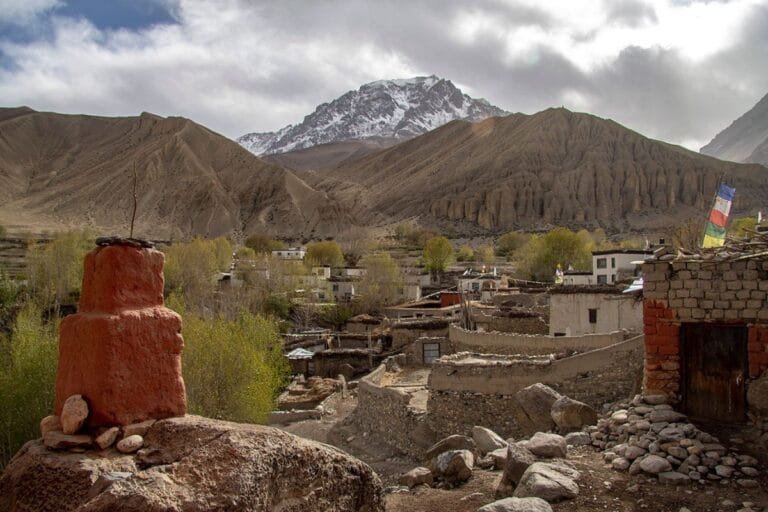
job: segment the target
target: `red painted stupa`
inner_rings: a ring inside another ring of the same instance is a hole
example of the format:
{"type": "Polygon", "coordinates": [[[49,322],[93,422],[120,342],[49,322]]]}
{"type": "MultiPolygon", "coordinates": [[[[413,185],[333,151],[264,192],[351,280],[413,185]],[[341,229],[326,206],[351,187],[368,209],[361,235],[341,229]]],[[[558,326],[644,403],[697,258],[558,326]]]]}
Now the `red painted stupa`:
{"type": "Polygon", "coordinates": [[[69,396],[79,394],[85,398],[90,408],[88,426],[124,425],[150,419],[183,416],[186,412],[186,400],[181,363],[183,345],[180,316],[163,305],[163,274],[164,254],[146,243],[128,239],[99,239],[99,246],[85,257],[83,284],[78,313],[64,318],[61,323],[55,409],[57,415],[61,413],[63,403],[69,396]]]}

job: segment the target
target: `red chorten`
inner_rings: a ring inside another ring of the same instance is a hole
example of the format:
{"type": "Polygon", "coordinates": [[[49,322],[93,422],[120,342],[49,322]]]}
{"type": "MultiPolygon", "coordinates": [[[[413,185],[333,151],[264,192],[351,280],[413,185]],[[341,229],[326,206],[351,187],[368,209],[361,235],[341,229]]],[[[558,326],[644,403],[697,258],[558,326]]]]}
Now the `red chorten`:
{"type": "Polygon", "coordinates": [[[60,415],[65,399],[79,393],[87,400],[90,410],[88,426],[124,425],[152,418],[157,419],[184,415],[186,411],[186,398],[181,366],[182,338],[180,316],[163,305],[163,270],[164,256],[160,251],[123,244],[114,244],[94,249],[85,258],[83,284],[78,313],[64,318],[60,326],[59,359],[56,387],[55,412],[60,415]]]}

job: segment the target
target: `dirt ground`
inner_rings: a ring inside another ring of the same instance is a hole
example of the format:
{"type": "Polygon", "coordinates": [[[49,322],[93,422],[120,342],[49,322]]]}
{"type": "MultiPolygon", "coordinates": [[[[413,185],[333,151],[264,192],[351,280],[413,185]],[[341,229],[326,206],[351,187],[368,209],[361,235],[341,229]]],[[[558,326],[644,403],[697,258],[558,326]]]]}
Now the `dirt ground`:
{"type": "MultiPolygon", "coordinates": [[[[703,485],[665,486],[643,476],[633,477],[613,470],[602,462],[602,454],[589,446],[569,450],[569,460],[582,475],[578,482],[580,493],[576,499],[552,505],[555,512],[581,511],[586,512],[679,512],[686,507],[691,512],[736,512],[751,504],[748,510],[768,512],[768,476],[764,473],[759,477],[760,489],[742,489],[733,484],[725,485],[715,482],[703,485]]],[[[450,490],[434,489],[424,486],[405,492],[396,489],[398,475],[419,465],[417,461],[364,433],[342,422],[356,408],[356,397],[341,400],[336,394],[331,401],[332,413],[320,420],[308,420],[280,428],[297,435],[333,445],[365,461],[380,475],[387,489],[386,508],[387,512],[474,512],[481,506],[494,501],[495,490],[501,477],[501,471],[475,470],[471,479],[461,487],[450,490]]]]}

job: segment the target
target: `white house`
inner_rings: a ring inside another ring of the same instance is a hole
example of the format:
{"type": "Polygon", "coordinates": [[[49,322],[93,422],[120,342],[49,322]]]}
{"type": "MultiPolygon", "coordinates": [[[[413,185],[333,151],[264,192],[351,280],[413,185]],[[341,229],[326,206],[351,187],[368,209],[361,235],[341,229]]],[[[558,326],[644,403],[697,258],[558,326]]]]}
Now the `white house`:
{"type": "Polygon", "coordinates": [[[644,260],[654,254],[650,251],[625,249],[613,249],[615,250],[593,251],[592,253],[594,282],[588,284],[611,284],[620,280],[637,276],[640,270],[638,265],[631,263],[634,261],[639,261],[644,260]]]}
{"type": "Polygon", "coordinates": [[[306,253],[305,247],[293,247],[295,248],[281,249],[272,251],[272,256],[280,259],[299,260],[303,260],[306,253]]]}
{"type": "Polygon", "coordinates": [[[588,334],[613,332],[624,329],[632,331],[643,332],[643,313],[642,302],[632,295],[622,294],[620,289],[609,286],[564,286],[553,288],[550,292],[550,325],[549,334],[553,336],[577,336],[588,334]]]}

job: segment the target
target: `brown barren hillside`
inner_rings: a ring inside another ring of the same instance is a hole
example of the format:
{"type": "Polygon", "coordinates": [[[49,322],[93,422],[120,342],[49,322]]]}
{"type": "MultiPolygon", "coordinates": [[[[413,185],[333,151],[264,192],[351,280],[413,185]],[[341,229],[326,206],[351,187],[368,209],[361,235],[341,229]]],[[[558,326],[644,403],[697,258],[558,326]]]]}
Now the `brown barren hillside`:
{"type": "Polygon", "coordinates": [[[345,210],[287,170],[262,161],[237,144],[187,119],[162,117],[145,113],[138,117],[113,118],[36,112],[25,107],[0,111],[0,223],[18,230],[36,230],[86,226],[127,234],[131,217],[134,163],[136,168],[138,200],[137,234],[154,237],[214,236],[232,233],[261,231],[297,236],[326,236],[353,222],[345,210]]]}
{"type": "Polygon", "coordinates": [[[537,229],[560,225],[575,227],[603,227],[613,231],[629,229],[652,229],[671,226],[681,221],[706,214],[721,176],[737,189],[735,214],[752,211],[768,203],[768,169],[761,166],[728,163],[645,137],[612,121],[559,108],[547,110],[533,115],[515,114],[474,123],[455,121],[419,137],[373,154],[349,165],[307,176],[319,188],[333,191],[353,206],[365,204],[371,211],[398,219],[418,217],[422,222],[440,225],[453,224],[463,231],[499,231],[514,228],[537,229]]]}

